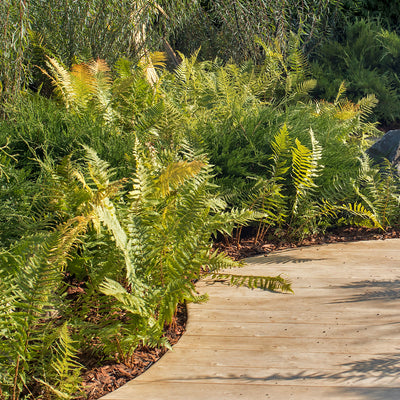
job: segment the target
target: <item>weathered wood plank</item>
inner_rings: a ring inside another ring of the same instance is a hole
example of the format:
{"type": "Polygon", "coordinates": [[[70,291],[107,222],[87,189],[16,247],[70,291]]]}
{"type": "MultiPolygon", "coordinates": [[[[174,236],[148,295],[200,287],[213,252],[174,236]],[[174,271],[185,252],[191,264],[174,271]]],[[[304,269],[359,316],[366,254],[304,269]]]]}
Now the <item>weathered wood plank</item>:
{"type": "Polygon", "coordinates": [[[105,396],[105,400],[152,399],[194,400],[281,399],[310,400],[319,399],[400,400],[400,240],[387,240],[337,244],[286,250],[249,259],[246,267],[231,272],[253,275],[274,275],[283,273],[292,280],[295,294],[282,294],[244,288],[232,288],[223,282],[211,283],[208,279],[198,283],[199,293],[209,293],[210,301],[204,304],[189,305],[189,321],[187,331],[178,344],[147,372],[111,394],[105,396]]]}

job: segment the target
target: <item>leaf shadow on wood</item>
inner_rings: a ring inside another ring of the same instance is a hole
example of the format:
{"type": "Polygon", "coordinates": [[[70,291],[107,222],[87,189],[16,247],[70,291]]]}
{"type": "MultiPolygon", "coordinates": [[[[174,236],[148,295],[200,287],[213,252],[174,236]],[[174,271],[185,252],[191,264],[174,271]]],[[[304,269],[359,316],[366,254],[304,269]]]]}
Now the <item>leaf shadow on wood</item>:
{"type": "Polygon", "coordinates": [[[274,254],[261,257],[255,257],[247,259],[246,262],[253,265],[258,264],[268,265],[275,264],[293,264],[308,263],[321,261],[327,258],[311,258],[303,257],[305,258],[295,257],[284,254],[274,254]]]}
{"type": "Polygon", "coordinates": [[[352,303],[370,301],[375,301],[392,302],[400,300],[400,279],[396,279],[394,280],[367,280],[355,282],[345,285],[337,286],[333,288],[356,290],[365,288],[364,293],[353,294],[346,298],[338,300],[332,303],[352,303]]]}
{"type": "MultiPolygon", "coordinates": [[[[400,348],[398,353],[394,353],[384,354],[364,360],[340,364],[339,366],[343,369],[335,373],[321,372],[312,372],[305,370],[300,370],[296,373],[272,373],[268,375],[268,369],[265,370],[266,376],[260,376],[260,372],[258,368],[255,376],[238,372],[238,374],[226,373],[222,370],[218,375],[214,374],[198,376],[194,376],[190,378],[174,376],[173,380],[188,382],[192,381],[208,383],[223,383],[234,382],[239,385],[248,384],[264,384],[273,387],[275,391],[279,385],[303,388],[323,388],[326,387],[330,394],[334,393],[337,398],[353,398],[369,400],[392,400],[400,398],[400,385],[395,387],[395,381],[399,379],[400,373],[400,348]]],[[[312,389],[309,394],[312,395],[312,389]]]]}

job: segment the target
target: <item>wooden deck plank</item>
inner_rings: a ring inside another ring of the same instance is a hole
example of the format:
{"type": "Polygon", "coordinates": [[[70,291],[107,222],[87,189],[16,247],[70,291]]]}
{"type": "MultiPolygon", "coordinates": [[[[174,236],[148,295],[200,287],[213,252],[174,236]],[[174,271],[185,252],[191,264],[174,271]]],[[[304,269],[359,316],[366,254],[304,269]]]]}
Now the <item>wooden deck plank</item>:
{"type": "Polygon", "coordinates": [[[284,294],[230,287],[223,282],[212,283],[208,280],[201,281],[197,286],[200,293],[209,293],[210,299],[206,304],[190,304],[188,329],[177,345],[145,373],[104,398],[108,400],[146,399],[169,400],[293,399],[298,400],[328,399],[381,400],[400,399],[400,240],[393,240],[335,244],[286,250],[249,259],[246,267],[231,272],[249,275],[274,275],[282,273],[292,280],[295,294],[284,294]]]}

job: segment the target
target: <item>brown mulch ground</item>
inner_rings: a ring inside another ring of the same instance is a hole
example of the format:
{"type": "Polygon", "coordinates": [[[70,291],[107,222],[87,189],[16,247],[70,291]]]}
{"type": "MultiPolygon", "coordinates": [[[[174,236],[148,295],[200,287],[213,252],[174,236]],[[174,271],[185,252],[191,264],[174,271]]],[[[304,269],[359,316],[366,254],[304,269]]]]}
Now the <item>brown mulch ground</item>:
{"type": "MultiPolygon", "coordinates": [[[[115,363],[110,362],[105,365],[87,368],[83,376],[83,394],[77,399],[82,400],[94,400],[115,390],[127,382],[138,376],[145,371],[165,354],[167,350],[164,348],[151,348],[140,346],[135,351],[129,364],[115,363]]],[[[166,330],[164,336],[167,337],[171,345],[176,344],[184,332],[187,319],[187,315],[186,306],[182,304],[178,306],[175,323],[169,326],[166,330]]],[[[83,365],[92,365],[97,361],[89,358],[87,359],[82,358],[80,361],[83,365]]]]}
{"type": "Polygon", "coordinates": [[[276,239],[268,240],[264,242],[255,244],[253,236],[242,238],[239,246],[231,243],[228,245],[222,242],[215,244],[215,248],[226,253],[235,260],[239,260],[244,258],[262,254],[268,255],[271,251],[281,250],[289,248],[339,242],[345,242],[365,240],[382,240],[392,238],[400,238],[400,227],[389,229],[385,232],[376,229],[372,229],[355,227],[347,227],[343,228],[335,228],[330,230],[324,234],[318,234],[310,236],[298,242],[290,242],[283,240],[276,239]]]}
{"type": "MultiPolygon", "coordinates": [[[[239,246],[235,244],[225,244],[221,242],[215,244],[215,248],[226,253],[233,258],[237,260],[260,254],[268,255],[272,251],[303,246],[307,246],[328,243],[364,240],[380,240],[400,237],[400,228],[390,229],[386,232],[362,228],[338,228],[321,235],[313,235],[299,242],[295,243],[275,239],[255,244],[251,233],[242,239],[239,246]]],[[[136,377],[145,371],[165,354],[166,350],[161,348],[154,348],[141,347],[135,350],[130,366],[119,363],[112,363],[87,369],[83,376],[84,394],[78,400],[94,400],[106,394],[115,390],[130,380],[136,377]]],[[[184,333],[187,319],[186,306],[181,304],[178,311],[176,323],[168,328],[165,334],[171,344],[175,344],[184,333]]],[[[80,360],[85,365],[93,365],[93,360],[80,360]]]]}

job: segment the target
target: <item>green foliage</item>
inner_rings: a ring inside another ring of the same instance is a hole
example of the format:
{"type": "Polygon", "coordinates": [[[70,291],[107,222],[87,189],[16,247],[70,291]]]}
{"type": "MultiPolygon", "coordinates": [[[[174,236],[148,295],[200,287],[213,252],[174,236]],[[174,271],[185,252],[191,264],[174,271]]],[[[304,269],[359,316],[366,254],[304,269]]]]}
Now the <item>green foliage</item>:
{"type": "Polygon", "coordinates": [[[270,227],[282,229],[292,237],[298,237],[324,229],[339,220],[351,223],[355,214],[362,214],[364,223],[380,226],[372,209],[365,209],[363,213],[357,206],[358,197],[351,182],[359,182],[359,158],[368,144],[368,137],[379,134],[374,125],[366,121],[377,101],[373,95],[363,98],[356,104],[343,97],[345,86],[341,85],[333,104],[322,101],[314,103],[310,101],[306,88],[313,88],[313,82],[308,79],[308,65],[300,53],[298,40],[293,36],[292,51],[284,57],[278,45],[270,46],[263,44],[266,56],[262,66],[254,67],[250,62],[242,66],[196,61],[196,55],[189,59],[184,58],[172,81],[164,77],[163,91],[176,95],[174,101],[188,117],[186,121],[187,137],[194,145],[205,149],[215,167],[216,180],[229,207],[245,207],[263,214],[257,229],[256,241],[263,239],[270,227]],[[346,211],[340,208],[344,204],[352,204],[346,211]],[[171,81],[176,92],[172,92],[171,81]]]}
{"type": "MultiPolygon", "coordinates": [[[[230,235],[235,227],[239,239],[242,227],[257,225],[256,241],[263,241],[269,231],[293,240],[332,226],[351,224],[384,229],[399,222],[399,180],[388,165],[375,167],[364,154],[370,138],[379,134],[374,123],[367,122],[377,101],[369,92],[356,102],[344,98],[345,92],[353,96],[353,86],[337,81],[331,102],[310,99],[316,84],[303,50],[313,43],[302,41],[303,32],[308,32],[312,41],[319,41],[317,31],[325,24],[324,17],[302,20],[306,6],[313,12],[333,11],[338,3],[319,1],[303,2],[296,12],[291,1],[281,4],[287,18],[252,43],[257,46],[244,55],[259,62],[225,63],[219,60],[199,62],[200,50],[188,59],[181,54],[182,62],[173,72],[164,71],[165,55],[143,52],[139,64],[122,58],[113,66],[100,59],[88,61],[101,44],[112,61],[118,44],[127,40],[137,54],[152,42],[150,31],[153,26],[155,38],[166,27],[164,18],[187,3],[144,2],[143,14],[120,15],[112,24],[105,13],[113,2],[102,7],[96,0],[85,3],[51,1],[61,8],[44,12],[39,2],[31,2],[34,25],[38,14],[49,19],[42,24],[47,33],[30,32],[29,59],[41,68],[44,93],[52,98],[26,93],[3,105],[6,118],[0,122],[0,339],[0,397],[17,399],[27,397],[72,398],[78,390],[80,369],[77,351],[93,351],[92,342],[104,357],[112,356],[129,365],[134,363],[133,352],[139,344],[170,346],[163,336],[164,326],[173,323],[178,303],[207,299],[196,294],[194,282],[205,274],[237,284],[267,290],[291,291],[290,282],[281,277],[228,274],[225,269],[241,265],[212,249],[212,238],[230,235]],[[48,36],[65,11],[76,10],[63,21],[70,30],[72,37],[48,36]],[[138,28],[128,37],[115,38],[126,18],[134,18],[138,28]],[[91,26],[99,36],[99,43],[95,45],[78,36],[91,26]],[[82,44],[79,55],[68,45],[69,39],[82,44]],[[111,36],[102,36],[99,23],[107,22],[111,36]],[[67,50],[66,65],[56,56],[67,50]],[[82,32],[77,32],[77,22],[82,22],[82,32]]],[[[359,53],[338,56],[367,60],[379,49],[386,62],[395,69],[400,49],[400,42],[393,32],[381,31],[371,50],[364,46],[370,35],[363,26],[359,41],[351,44],[359,53]]],[[[239,23],[241,45],[251,39],[244,34],[260,28],[251,25],[245,33],[243,22],[247,2],[214,2],[208,4],[216,29],[226,30],[229,24],[239,23]],[[223,6],[233,19],[222,20],[223,6]]],[[[239,46],[224,56],[243,57],[244,47],[239,46]]],[[[200,5],[191,1],[190,10],[176,24],[185,23],[185,18],[200,5]]],[[[140,1],[128,5],[137,11],[140,1]]],[[[268,13],[279,5],[274,1],[268,13]]]]}
{"type": "Polygon", "coordinates": [[[376,220],[376,224],[385,227],[398,224],[399,220],[399,216],[398,211],[400,199],[399,184],[399,177],[395,173],[387,159],[381,166],[373,166],[371,161],[365,154],[360,160],[360,167],[359,182],[354,182],[355,190],[361,200],[369,209],[376,220]]]}
{"type": "Polygon", "coordinates": [[[24,53],[28,45],[28,32],[30,25],[29,10],[27,6],[27,2],[22,0],[3,0],[0,5],[0,14],[2,17],[0,20],[0,105],[1,107],[6,98],[13,98],[27,81],[30,71],[26,67],[24,57],[24,53]]]}
{"type": "Polygon", "coordinates": [[[345,0],[343,3],[343,8],[342,12],[349,18],[353,19],[358,17],[367,18],[375,18],[380,20],[383,25],[392,30],[398,31],[398,16],[400,12],[400,7],[399,2],[387,0],[345,0]]]}
{"type": "Polygon", "coordinates": [[[400,109],[400,95],[398,89],[399,59],[400,39],[394,32],[385,30],[378,22],[371,20],[359,20],[351,24],[346,23],[343,37],[340,41],[330,40],[325,41],[318,49],[313,66],[313,75],[318,79],[318,97],[333,101],[340,83],[346,81],[347,94],[351,100],[355,102],[368,95],[375,94],[379,102],[375,110],[375,118],[387,124],[397,119],[400,109]]]}
{"type": "Polygon", "coordinates": [[[43,390],[50,392],[46,395],[53,395],[57,398],[68,399],[75,396],[80,389],[81,378],[80,376],[81,366],[76,360],[77,349],[74,347],[74,343],[69,332],[67,323],[64,323],[60,328],[56,329],[49,342],[51,352],[51,356],[47,359],[43,359],[41,366],[46,366],[44,373],[50,383],[49,383],[37,377],[37,381],[44,386],[43,390]],[[45,363],[49,363],[48,367],[45,363]]]}
{"type": "Polygon", "coordinates": [[[33,22],[33,29],[44,36],[56,54],[70,66],[77,59],[88,60],[102,58],[113,64],[123,55],[129,58],[140,57],[149,49],[155,50],[160,46],[160,42],[191,16],[192,11],[198,3],[185,0],[171,2],[163,0],[157,1],[146,1],[140,0],[132,2],[124,0],[120,1],[113,0],[106,2],[95,0],[86,1],[82,3],[72,1],[50,0],[45,2],[37,0],[31,3],[31,14],[33,22]]]}
{"type": "MultiPolygon", "coordinates": [[[[40,377],[39,372],[40,368],[45,368],[49,355],[47,345],[52,332],[51,326],[56,326],[58,312],[61,302],[59,290],[62,280],[62,271],[66,263],[68,253],[78,237],[85,228],[85,220],[73,220],[55,232],[47,235],[38,235],[21,240],[7,252],[1,252],[0,268],[2,291],[0,295],[0,329],[2,340],[0,344],[1,388],[5,398],[19,398],[27,387],[40,377]]],[[[61,362],[67,366],[74,361],[68,361],[73,356],[70,350],[61,344],[56,353],[64,352],[61,362]]],[[[46,382],[50,385],[54,384],[61,388],[63,384],[60,380],[61,376],[55,375],[53,382],[46,382]]]]}
{"type": "Polygon", "coordinates": [[[201,44],[201,59],[212,59],[216,56],[226,61],[233,60],[239,63],[250,59],[257,62],[262,61],[264,57],[262,47],[253,40],[256,36],[260,37],[266,42],[273,42],[277,40],[285,50],[291,32],[300,33],[304,49],[309,49],[321,40],[335,25],[342,1],[310,0],[299,2],[291,0],[287,1],[277,0],[269,1],[257,0],[249,1],[235,0],[231,1],[209,0],[200,2],[201,7],[193,10],[194,16],[190,21],[190,26],[184,25],[175,35],[175,46],[181,51],[189,54],[194,52],[201,44]]]}
{"type": "Polygon", "coordinates": [[[56,163],[71,152],[83,154],[81,144],[85,144],[95,149],[101,157],[106,159],[117,169],[119,176],[123,176],[130,167],[125,155],[134,147],[135,139],[134,135],[122,132],[119,127],[104,123],[102,117],[90,112],[79,113],[65,112],[65,108],[37,94],[26,94],[13,103],[6,106],[7,120],[0,121],[0,137],[9,138],[9,152],[14,155],[20,166],[25,168],[24,174],[28,175],[32,174],[31,179],[40,176],[41,172],[37,160],[52,159],[56,163]]]}
{"type": "Polygon", "coordinates": [[[47,56],[63,60],[69,68],[74,63],[101,58],[114,65],[121,56],[137,60],[147,55],[148,51],[159,50],[174,31],[188,21],[198,7],[198,2],[183,0],[173,2],[162,0],[157,2],[140,0],[132,2],[126,0],[120,1],[112,0],[105,2],[101,0],[92,0],[81,2],[70,0],[4,0],[0,6],[0,14],[4,17],[0,21],[0,88],[0,98],[17,95],[21,88],[28,85],[38,90],[43,80],[38,73],[37,66],[43,68],[47,56]]]}
{"type": "MultiPolygon", "coordinates": [[[[236,224],[245,224],[256,216],[250,211],[226,211],[226,203],[212,193],[212,170],[206,159],[183,149],[180,155],[171,152],[157,153],[136,143],[134,154],[135,170],[132,179],[114,180],[109,164],[99,158],[94,151],[86,147],[84,160],[74,160],[70,154],[56,167],[48,159],[41,163],[43,175],[47,177],[47,190],[57,214],[59,225],[55,231],[22,238],[1,255],[0,332],[3,339],[0,345],[1,390],[5,398],[23,398],[27,390],[59,398],[70,398],[76,391],[79,384],[78,374],[81,367],[76,360],[77,349],[83,347],[88,337],[96,336],[99,345],[109,354],[116,354],[119,360],[128,364],[132,362],[132,353],[139,344],[170,346],[163,336],[164,325],[173,322],[178,303],[205,300],[196,294],[194,283],[205,269],[216,274],[220,269],[239,265],[223,255],[213,251],[210,236],[218,233],[229,234],[236,224]],[[86,280],[83,292],[74,302],[68,302],[66,292],[66,276],[86,280]],[[93,321],[86,315],[95,311],[100,316],[93,321]]],[[[262,287],[289,290],[291,285],[279,277],[259,280],[262,287]]],[[[254,280],[248,276],[248,284],[254,286],[254,280]]]]}

